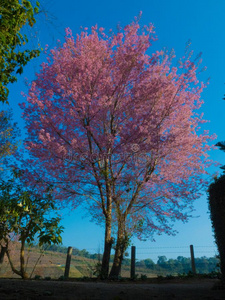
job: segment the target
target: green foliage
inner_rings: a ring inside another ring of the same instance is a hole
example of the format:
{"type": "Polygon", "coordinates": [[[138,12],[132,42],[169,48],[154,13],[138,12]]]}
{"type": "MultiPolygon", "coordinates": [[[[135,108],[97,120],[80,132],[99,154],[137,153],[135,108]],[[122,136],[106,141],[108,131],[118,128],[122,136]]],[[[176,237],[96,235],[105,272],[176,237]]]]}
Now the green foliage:
{"type": "Polygon", "coordinates": [[[158,256],[158,259],[157,264],[161,265],[165,265],[167,263],[167,259],[166,256],[158,256]]]}
{"type": "Polygon", "coordinates": [[[169,279],[174,279],[174,276],[172,275],[167,275],[166,278],[169,279]]]}
{"type": "Polygon", "coordinates": [[[9,109],[9,111],[0,111],[0,162],[1,160],[0,166],[1,168],[1,162],[2,164],[4,158],[12,154],[16,151],[18,144],[17,138],[20,136],[20,132],[18,128],[16,123],[12,122],[12,113],[9,109]]]}
{"type": "Polygon", "coordinates": [[[13,233],[19,236],[19,240],[25,240],[28,245],[32,245],[36,236],[39,242],[39,246],[41,246],[45,243],[52,244],[60,244],[62,241],[61,235],[63,228],[62,226],[58,226],[60,221],[60,217],[53,217],[49,219],[45,216],[49,212],[55,210],[55,205],[50,192],[48,192],[44,195],[39,195],[28,189],[23,188],[16,177],[19,173],[7,181],[1,180],[0,181],[0,239],[7,240],[12,232],[13,233]]]}
{"type": "Polygon", "coordinates": [[[36,2],[36,6],[32,6],[31,2],[27,0],[1,0],[0,7],[0,66],[1,70],[0,77],[0,102],[8,102],[7,100],[9,91],[7,85],[16,81],[16,74],[21,74],[23,71],[23,67],[33,58],[38,56],[40,52],[39,50],[29,50],[24,48],[28,41],[27,36],[21,33],[21,29],[26,25],[33,27],[35,20],[34,15],[38,12],[39,2],[36,2]]]}
{"type": "MultiPolygon", "coordinates": [[[[102,255],[98,253],[91,254],[85,249],[80,250],[76,248],[73,248],[72,253],[73,256],[76,256],[83,257],[91,259],[100,260],[102,259],[102,255]]],[[[63,253],[67,253],[68,248],[64,246],[58,244],[54,244],[48,245],[50,244],[46,244],[44,245],[43,246],[44,250],[52,251],[57,252],[63,253]]],[[[113,260],[113,257],[110,259],[113,260]]]]}
{"type": "Polygon", "coordinates": [[[221,279],[221,273],[219,272],[213,272],[215,271],[205,274],[194,274],[194,273],[190,271],[191,272],[181,274],[177,274],[177,276],[174,276],[170,274],[165,276],[158,275],[157,278],[160,281],[166,280],[180,279],[189,279],[196,278],[200,279],[204,278],[217,279],[221,279]]]}
{"type": "MultiPolygon", "coordinates": [[[[136,262],[136,269],[141,271],[142,272],[146,269],[147,273],[151,272],[153,274],[175,275],[180,274],[188,274],[191,270],[191,260],[192,259],[181,256],[179,256],[175,259],[168,259],[164,256],[159,256],[158,259],[157,263],[154,263],[151,259],[147,259],[141,260],[136,262]]],[[[208,258],[204,256],[199,258],[195,258],[196,269],[197,273],[202,273],[200,274],[207,273],[215,272],[219,271],[218,264],[219,261],[217,257],[212,257],[208,258]]]]}
{"type": "Polygon", "coordinates": [[[147,276],[144,274],[142,274],[141,273],[140,278],[142,281],[146,281],[147,280],[147,276]]]}
{"type": "Polygon", "coordinates": [[[15,269],[11,260],[9,251],[6,252],[13,271],[14,272],[24,278],[26,277],[24,266],[24,254],[25,244],[32,245],[37,238],[40,247],[45,243],[51,244],[58,244],[62,242],[61,234],[63,230],[63,226],[59,226],[60,218],[58,216],[50,218],[47,217],[48,214],[56,209],[51,194],[51,189],[40,195],[36,192],[34,186],[32,190],[24,187],[20,180],[21,172],[14,170],[12,176],[7,180],[0,179],[0,242],[8,247],[10,241],[12,236],[17,236],[21,246],[20,256],[21,268],[19,272],[15,269]]]}
{"type": "Polygon", "coordinates": [[[146,267],[149,268],[153,268],[154,266],[154,262],[150,259],[146,259],[143,261],[146,267]]]}
{"type": "Polygon", "coordinates": [[[46,276],[44,279],[48,281],[52,279],[51,278],[50,276],[46,276]]]}
{"type": "MultiPolygon", "coordinates": [[[[224,240],[225,232],[225,165],[220,168],[223,170],[223,174],[219,178],[215,177],[213,183],[209,186],[208,193],[208,200],[211,220],[214,233],[215,240],[218,247],[219,254],[220,260],[220,268],[223,276],[225,279],[225,238],[224,240]]],[[[220,150],[225,151],[225,141],[224,141],[216,144],[216,145],[220,150]]]]}
{"type": "Polygon", "coordinates": [[[101,279],[103,277],[102,274],[102,266],[101,262],[97,262],[94,267],[93,269],[93,273],[96,277],[101,279]]]}
{"type": "Polygon", "coordinates": [[[225,232],[225,175],[223,175],[218,178],[209,186],[208,193],[208,197],[210,214],[216,243],[217,244],[220,258],[220,263],[221,271],[223,275],[224,278],[225,276],[225,238],[224,240],[225,232]]]}

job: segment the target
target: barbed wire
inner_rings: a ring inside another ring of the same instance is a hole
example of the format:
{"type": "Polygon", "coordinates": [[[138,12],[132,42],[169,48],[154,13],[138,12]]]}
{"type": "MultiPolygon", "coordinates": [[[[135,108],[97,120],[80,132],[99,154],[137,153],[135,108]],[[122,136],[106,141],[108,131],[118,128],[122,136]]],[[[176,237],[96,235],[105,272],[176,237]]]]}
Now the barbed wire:
{"type": "MultiPolygon", "coordinates": [[[[156,254],[165,253],[163,252],[136,252],[137,255],[148,254],[156,254]]],[[[216,250],[214,251],[195,251],[195,253],[213,253],[217,252],[216,250]]],[[[174,253],[172,254],[177,253],[182,253],[177,251],[174,251],[170,252],[165,252],[170,254],[174,253]]],[[[187,252],[181,252],[184,254],[190,254],[190,251],[185,251],[187,252]]]]}
{"type": "MultiPolygon", "coordinates": [[[[159,246],[155,247],[140,247],[136,246],[137,249],[157,249],[164,248],[162,249],[169,248],[189,248],[190,246],[191,245],[187,245],[185,246],[163,246],[157,247],[159,246]]],[[[212,245],[199,245],[197,246],[193,245],[195,249],[196,248],[216,248],[216,246],[212,245]]],[[[95,251],[100,247],[96,247],[94,248],[86,248],[81,250],[95,250],[95,251]]],[[[74,249],[79,249],[76,247],[71,247],[74,249]]],[[[127,247],[129,248],[133,247],[131,246],[127,247]]]]}
{"type": "MultiPolygon", "coordinates": [[[[172,267],[174,266],[169,263],[167,264],[168,263],[163,263],[157,264],[157,263],[151,267],[148,267],[146,266],[147,269],[151,269],[155,267],[172,267]]],[[[197,267],[201,265],[209,266],[210,265],[214,265],[214,264],[212,261],[211,263],[207,261],[208,262],[199,262],[195,263],[196,268],[197,267]]],[[[184,263],[180,262],[180,264],[175,266],[176,268],[180,267],[189,266],[191,267],[191,259],[188,263],[184,263]]],[[[136,267],[140,267],[142,266],[139,266],[137,263],[136,267]]]]}
{"type": "MultiPolygon", "coordinates": [[[[191,247],[189,246],[178,246],[156,247],[137,247],[136,245],[136,251],[143,250],[163,249],[188,249],[191,247]]],[[[92,251],[90,252],[95,251],[95,254],[101,252],[103,252],[98,250],[100,249],[95,248],[91,248],[81,249],[81,250],[77,248],[75,247],[72,248],[75,250],[82,251],[82,250],[86,250],[87,252],[92,251]]],[[[215,251],[217,251],[216,246],[208,245],[204,245],[202,246],[194,246],[194,249],[199,248],[215,248],[215,251]]],[[[129,251],[131,248],[131,246],[129,246],[126,251],[129,251]]],[[[177,253],[175,252],[166,252],[169,253],[177,253]]],[[[143,254],[147,254],[150,252],[146,253],[146,252],[143,254]]],[[[136,252],[140,254],[142,253],[138,252],[136,252]]],[[[197,253],[197,251],[194,252],[197,253]]],[[[206,252],[205,250],[204,252],[206,252]]]]}
{"type": "MultiPolygon", "coordinates": [[[[190,248],[190,246],[170,246],[166,247],[136,247],[136,249],[142,249],[140,250],[146,249],[144,250],[151,249],[163,249],[178,248],[190,248]]],[[[216,248],[216,246],[194,246],[194,248],[216,248]]],[[[129,248],[131,248],[130,246],[129,248]]]]}

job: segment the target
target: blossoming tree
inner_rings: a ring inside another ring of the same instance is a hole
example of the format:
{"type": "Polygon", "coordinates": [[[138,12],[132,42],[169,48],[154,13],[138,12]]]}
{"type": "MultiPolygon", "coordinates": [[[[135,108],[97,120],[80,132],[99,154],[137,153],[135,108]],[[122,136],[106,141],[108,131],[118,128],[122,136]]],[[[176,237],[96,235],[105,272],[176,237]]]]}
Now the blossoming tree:
{"type": "Polygon", "coordinates": [[[59,199],[70,201],[75,207],[82,204],[89,210],[95,222],[105,224],[105,240],[102,264],[102,275],[107,277],[109,272],[109,262],[112,245],[115,237],[115,254],[110,276],[118,276],[129,236],[136,234],[139,238],[151,237],[154,232],[174,234],[169,221],[179,219],[185,221],[189,217],[186,208],[192,209],[193,200],[199,197],[199,191],[205,184],[202,174],[206,174],[208,142],[211,138],[206,131],[198,134],[199,125],[204,122],[198,112],[203,102],[200,97],[205,84],[197,82],[196,74],[197,66],[188,55],[181,60],[178,67],[172,66],[172,58],[162,51],[151,54],[149,48],[155,39],[152,24],[141,29],[137,20],[107,37],[103,28],[92,27],[90,34],[87,28],[74,38],[70,29],[66,30],[66,38],[65,43],[50,51],[47,63],[43,63],[40,71],[30,87],[26,102],[21,104],[28,131],[27,147],[33,157],[32,164],[41,178],[56,185],[55,191],[59,199]]]}

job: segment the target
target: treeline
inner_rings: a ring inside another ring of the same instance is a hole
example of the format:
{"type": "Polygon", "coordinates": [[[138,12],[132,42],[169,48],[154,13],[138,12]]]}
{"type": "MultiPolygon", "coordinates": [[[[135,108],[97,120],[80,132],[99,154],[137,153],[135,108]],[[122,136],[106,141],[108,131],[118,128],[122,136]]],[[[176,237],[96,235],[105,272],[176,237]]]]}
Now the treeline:
{"type": "MultiPolygon", "coordinates": [[[[151,270],[155,272],[158,271],[163,271],[168,274],[181,274],[185,273],[186,274],[192,270],[191,265],[191,258],[187,258],[182,256],[179,256],[175,259],[167,259],[166,256],[158,256],[158,258],[157,263],[155,263],[150,259],[141,260],[136,262],[136,267],[146,268],[151,270]]],[[[196,272],[202,274],[208,273],[215,272],[219,271],[219,259],[216,257],[206,257],[204,256],[199,258],[195,258],[196,272]]]]}
{"type": "MultiPolygon", "coordinates": [[[[142,260],[136,261],[136,268],[152,270],[154,273],[159,272],[170,274],[180,274],[187,273],[191,271],[191,259],[179,255],[176,259],[169,259],[165,256],[158,256],[158,259],[156,263],[151,259],[149,258],[142,260]]],[[[219,259],[216,257],[206,257],[204,256],[199,258],[195,258],[196,269],[197,273],[201,274],[214,272],[219,271],[219,259]]],[[[102,259],[102,255],[98,253],[91,254],[86,249],[80,250],[76,248],[73,248],[72,255],[77,256],[98,260],[100,261],[102,259]]],[[[45,250],[63,253],[67,254],[67,247],[58,245],[49,245],[51,246],[46,246],[45,250]]],[[[130,266],[131,260],[128,258],[124,258],[123,263],[124,266],[130,266]]],[[[113,260],[113,255],[111,255],[111,263],[113,260]]]]}
{"type": "MultiPolygon", "coordinates": [[[[73,248],[72,253],[73,256],[77,256],[84,257],[86,258],[99,260],[102,259],[102,255],[98,253],[91,254],[85,249],[80,250],[76,248],[73,248]]],[[[68,247],[63,246],[54,244],[56,245],[44,245],[44,250],[49,251],[64,253],[66,254],[67,253],[68,247]]],[[[113,255],[112,258],[113,260],[113,255]]],[[[36,245],[35,247],[37,247],[36,245]]]]}

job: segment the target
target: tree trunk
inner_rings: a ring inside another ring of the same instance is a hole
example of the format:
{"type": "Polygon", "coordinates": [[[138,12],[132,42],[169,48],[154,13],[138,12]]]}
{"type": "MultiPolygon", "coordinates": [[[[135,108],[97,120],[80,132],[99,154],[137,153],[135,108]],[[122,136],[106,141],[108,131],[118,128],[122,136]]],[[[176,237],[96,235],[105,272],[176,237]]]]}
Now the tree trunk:
{"type": "Polygon", "coordinates": [[[102,260],[101,273],[100,275],[101,279],[105,279],[108,278],[109,268],[110,257],[113,240],[111,236],[111,215],[110,217],[106,219],[105,236],[104,251],[102,260]]]}
{"type": "Polygon", "coordinates": [[[123,259],[124,253],[128,245],[129,241],[129,239],[125,229],[125,220],[119,221],[118,227],[117,240],[114,258],[113,264],[109,277],[113,279],[117,279],[119,276],[121,271],[121,267],[123,259]]]}
{"type": "Polygon", "coordinates": [[[24,279],[28,279],[29,277],[25,269],[25,260],[24,256],[25,246],[25,239],[21,241],[20,259],[21,275],[22,278],[24,279]]]}
{"type": "Polygon", "coordinates": [[[7,247],[5,246],[1,246],[0,259],[0,264],[2,264],[4,260],[4,256],[7,250],[7,247]]]}
{"type": "Polygon", "coordinates": [[[8,248],[6,252],[12,271],[16,274],[20,276],[21,276],[21,272],[16,269],[15,268],[11,259],[10,254],[8,248]]]}
{"type": "Polygon", "coordinates": [[[25,262],[24,255],[25,241],[23,242],[22,240],[21,244],[20,257],[20,270],[18,270],[15,268],[13,263],[11,259],[10,253],[8,249],[8,246],[6,252],[11,268],[14,273],[20,276],[24,279],[28,279],[29,278],[28,275],[25,270],[25,262]]]}

